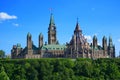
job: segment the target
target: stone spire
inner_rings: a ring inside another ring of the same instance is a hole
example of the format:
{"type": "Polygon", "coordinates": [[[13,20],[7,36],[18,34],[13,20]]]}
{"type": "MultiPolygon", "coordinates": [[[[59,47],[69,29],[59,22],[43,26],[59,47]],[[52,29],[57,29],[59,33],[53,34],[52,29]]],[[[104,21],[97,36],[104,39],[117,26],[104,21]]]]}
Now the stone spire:
{"type": "Polygon", "coordinates": [[[30,33],[28,31],[27,38],[27,47],[28,49],[32,49],[32,37],[30,33]]]}
{"type": "Polygon", "coordinates": [[[30,31],[29,33],[28,31],[27,37],[31,37],[30,31]]]}
{"type": "Polygon", "coordinates": [[[78,17],[77,20],[76,26],[74,32],[74,34],[77,33],[81,32],[79,33],[82,34],[82,30],[80,30],[80,27],[78,21],[78,17]]]}
{"type": "Polygon", "coordinates": [[[43,36],[41,32],[39,35],[39,47],[40,49],[43,45],[43,36]]]}
{"type": "Polygon", "coordinates": [[[107,50],[107,38],[104,36],[102,40],[103,49],[106,50],[107,50]]]}
{"type": "Polygon", "coordinates": [[[77,17],[77,21],[75,30],[79,30],[78,31],[80,30],[79,22],[78,24],[78,19],[77,17]]]}
{"type": "Polygon", "coordinates": [[[113,37],[109,36],[109,47],[111,47],[112,49],[113,45],[112,38],[113,37]]]}
{"type": "Polygon", "coordinates": [[[53,14],[51,12],[50,20],[50,24],[48,25],[54,26],[55,24],[53,14]]]}
{"type": "Polygon", "coordinates": [[[110,57],[114,58],[115,56],[115,46],[113,45],[112,38],[113,37],[109,36],[109,44],[108,49],[108,53],[110,56],[110,57]]]}
{"type": "Polygon", "coordinates": [[[56,28],[53,15],[52,12],[50,16],[50,21],[48,31],[48,44],[56,44],[57,42],[56,32],[56,28]]]}
{"type": "Polygon", "coordinates": [[[96,35],[94,35],[93,40],[93,48],[97,48],[97,39],[96,35]]]}

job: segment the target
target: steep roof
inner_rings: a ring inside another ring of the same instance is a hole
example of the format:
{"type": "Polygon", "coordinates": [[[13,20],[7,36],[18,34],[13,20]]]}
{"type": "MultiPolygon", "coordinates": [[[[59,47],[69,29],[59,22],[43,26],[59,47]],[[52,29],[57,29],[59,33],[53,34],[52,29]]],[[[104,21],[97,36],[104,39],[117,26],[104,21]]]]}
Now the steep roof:
{"type": "Polygon", "coordinates": [[[49,45],[44,45],[42,46],[42,50],[63,50],[67,47],[64,45],[60,45],[53,44],[49,45]]]}
{"type": "Polygon", "coordinates": [[[27,35],[29,38],[31,35],[29,31],[27,35]]]}
{"type": "Polygon", "coordinates": [[[97,36],[95,34],[93,38],[93,39],[97,40],[97,36]]]}
{"type": "Polygon", "coordinates": [[[38,49],[33,43],[32,48],[34,50],[38,50],[38,49]]]}
{"type": "Polygon", "coordinates": [[[53,14],[51,12],[50,21],[50,25],[55,25],[53,14]]]}
{"type": "Polygon", "coordinates": [[[80,27],[78,22],[77,22],[75,30],[78,31],[80,30],[80,27]]]}

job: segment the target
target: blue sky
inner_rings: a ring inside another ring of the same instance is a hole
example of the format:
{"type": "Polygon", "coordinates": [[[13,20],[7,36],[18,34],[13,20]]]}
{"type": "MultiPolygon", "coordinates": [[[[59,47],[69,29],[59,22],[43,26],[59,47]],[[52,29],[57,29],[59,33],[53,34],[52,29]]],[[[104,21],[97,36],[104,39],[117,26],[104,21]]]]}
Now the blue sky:
{"type": "Polygon", "coordinates": [[[112,36],[113,40],[114,45],[115,43],[116,51],[116,55],[120,54],[119,53],[120,47],[120,34],[119,30],[120,24],[120,0],[0,0],[0,45],[0,49],[4,50],[7,54],[10,54],[11,49],[14,44],[21,43],[21,44],[23,48],[26,46],[26,36],[29,31],[32,35],[32,38],[34,42],[35,45],[38,46],[38,36],[41,31],[44,36],[44,42],[47,41],[47,34],[50,17],[50,8],[52,8],[52,12],[54,16],[55,22],[57,29],[57,37],[59,41],[59,43],[63,44],[70,41],[72,35],[76,24],[77,18],[79,18],[79,21],[80,27],[83,31],[83,34],[89,38],[89,42],[91,41],[91,37],[93,37],[93,35],[97,35],[99,44],[103,43],[102,42],[102,38],[104,35],[108,38],[110,36],[112,36]]]}

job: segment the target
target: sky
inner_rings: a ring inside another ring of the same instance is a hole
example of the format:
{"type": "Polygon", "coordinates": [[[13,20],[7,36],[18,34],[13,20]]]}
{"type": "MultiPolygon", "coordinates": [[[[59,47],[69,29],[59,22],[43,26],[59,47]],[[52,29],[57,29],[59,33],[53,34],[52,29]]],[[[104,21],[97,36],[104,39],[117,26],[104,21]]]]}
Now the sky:
{"type": "Polygon", "coordinates": [[[113,44],[115,45],[116,51],[116,56],[120,55],[119,54],[120,48],[120,22],[120,0],[0,0],[0,50],[5,50],[6,54],[10,54],[11,52],[12,46],[18,44],[16,43],[20,43],[23,48],[26,46],[26,36],[29,31],[32,35],[32,39],[35,45],[38,46],[38,36],[41,32],[44,36],[44,42],[49,40],[48,39],[48,33],[47,35],[50,18],[51,11],[53,13],[55,22],[57,29],[57,40],[58,38],[60,44],[64,44],[67,42],[69,42],[73,34],[76,25],[77,19],[78,17],[79,26],[80,24],[80,29],[82,29],[83,33],[88,40],[88,42],[91,42],[94,35],[96,35],[98,39],[98,44],[102,45],[102,39],[105,35],[108,39],[111,35],[113,39],[113,44]]]}

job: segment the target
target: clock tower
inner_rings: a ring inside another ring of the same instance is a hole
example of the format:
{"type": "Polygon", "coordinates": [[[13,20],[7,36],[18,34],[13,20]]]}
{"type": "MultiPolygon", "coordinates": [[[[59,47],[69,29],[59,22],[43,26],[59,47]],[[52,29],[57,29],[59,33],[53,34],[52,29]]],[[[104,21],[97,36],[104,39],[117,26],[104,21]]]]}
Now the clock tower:
{"type": "Polygon", "coordinates": [[[56,44],[57,40],[56,35],[56,26],[55,26],[53,14],[51,13],[49,26],[48,31],[48,44],[56,44]]]}

